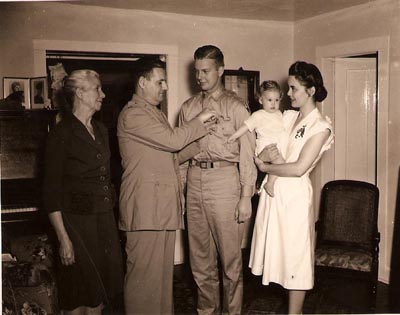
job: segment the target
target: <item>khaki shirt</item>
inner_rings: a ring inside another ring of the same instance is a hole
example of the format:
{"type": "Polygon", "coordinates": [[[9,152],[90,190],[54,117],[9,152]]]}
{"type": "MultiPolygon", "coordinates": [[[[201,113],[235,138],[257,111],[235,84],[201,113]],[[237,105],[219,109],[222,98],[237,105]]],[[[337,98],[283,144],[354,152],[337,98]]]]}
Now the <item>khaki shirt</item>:
{"type": "Polygon", "coordinates": [[[182,208],[183,197],[179,175],[178,156],[177,152],[193,141],[205,135],[208,131],[202,122],[197,118],[190,121],[178,128],[172,128],[164,114],[156,107],[150,104],[138,95],[134,95],[132,99],[120,113],[118,121],[118,138],[123,170],[120,194],[120,207],[119,228],[124,231],[151,230],[175,230],[183,227],[182,208]]]}
{"type": "Polygon", "coordinates": [[[179,117],[179,122],[181,125],[189,121],[199,114],[203,109],[207,108],[216,111],[219,115],[216,130],[196,141],[199,144],[200,152],[192,158],[199,161],[224,161],[235,162],[239,164],[240,178],[240,183],[242,187],[246,185],[254,186],[256,181],[257,173],[256,167],[254,163],[255,137],[254,132],[248,132],[232,144],[227,143],[228,138],[239,128],[250,115],[245,102],[234,93],[222,87],[210,94],[202,92],[185,101],[181,109],[179,117]]]}

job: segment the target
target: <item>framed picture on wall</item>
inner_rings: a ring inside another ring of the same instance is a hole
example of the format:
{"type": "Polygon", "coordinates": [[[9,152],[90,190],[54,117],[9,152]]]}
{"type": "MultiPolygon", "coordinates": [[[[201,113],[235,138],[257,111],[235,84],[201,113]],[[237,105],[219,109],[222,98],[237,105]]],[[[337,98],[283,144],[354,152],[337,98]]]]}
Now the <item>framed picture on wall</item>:
{"type": "Polygon", "coordinates": [[[260,71],[250,71],[239,68],[239,70],[225,70],[222,78],[225,88],[234,92],[244,100],[246,101],[249,106],[251,113],[259,109],[258,99],[256,101],[256,93],[259,83],[260,71]]]}
{"type": "Polygon", "coordinates": [[[3,77],[3,98],[19,102],[27,109],[30,109],[30,78],[12,77],[3,77]]]}
{"type": "Polygon", "coordinates": [[[47,78],[45,77],[38,77],[34,78],[30,78],[30,89],[31,93],[30,95],[31,109],[40,109],[45,107],[46,101],[48,97],[48,89],[47,78]]]}

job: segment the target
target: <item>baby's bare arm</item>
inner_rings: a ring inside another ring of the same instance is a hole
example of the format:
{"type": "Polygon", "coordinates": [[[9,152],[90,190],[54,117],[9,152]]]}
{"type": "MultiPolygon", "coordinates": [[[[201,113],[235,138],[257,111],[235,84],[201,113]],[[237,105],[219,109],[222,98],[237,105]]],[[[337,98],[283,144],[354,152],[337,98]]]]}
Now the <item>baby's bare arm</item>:
{"type": "Polygon", "coordinates": [[[249,131],[248,127],[244,124],[234,133],[230,136],[227,142],[230,143],[232,143],[243,135],[247,132],[249,131]]]}

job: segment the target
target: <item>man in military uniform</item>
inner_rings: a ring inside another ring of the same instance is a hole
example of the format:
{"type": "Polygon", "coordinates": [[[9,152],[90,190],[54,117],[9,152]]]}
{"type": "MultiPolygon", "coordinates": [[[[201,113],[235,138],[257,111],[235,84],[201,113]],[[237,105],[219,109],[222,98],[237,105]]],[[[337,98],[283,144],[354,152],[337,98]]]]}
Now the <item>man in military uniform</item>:
{"type": "Polygon", "coordinates": [[[196,77],[202,91],[189,99],[183,104],[180,114],[180,124],[186,123],[206,108],[214,110],[218,113],[218,123],[214,131],[197,141],[200,152],[189,161],[187,172],[187,198],[186,202],[191,269],[198,288],[198,301],[197,310],[200,315],[221,313],[219,289],[218,255],[221,261],[224,294],[222,310],[223,314],[241,314],[243,290],[241,244],[243,227],[243,222],[251,217],[251,199],[253,195],[257,173],[253,158],[255,146],[255,135],[249,132],[234,143],[228,144],[227,140],[243,123],[250,116],[245,102],[232,91],[225,90],[221,80],[224,70],[224,56],[218,47],[207,45],[197,49],[194,53],[196,77]]]}

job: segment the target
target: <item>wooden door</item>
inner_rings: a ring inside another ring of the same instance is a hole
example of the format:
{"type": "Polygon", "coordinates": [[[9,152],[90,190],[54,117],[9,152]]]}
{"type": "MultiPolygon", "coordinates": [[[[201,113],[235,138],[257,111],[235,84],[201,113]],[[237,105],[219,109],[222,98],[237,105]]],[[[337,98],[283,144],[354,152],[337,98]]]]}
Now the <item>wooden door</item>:
{"type": "Polygon", "coordinates": [[[335,138],[334,161],[334,179],[349,179],[365,181],[376,184],[376,81],[376,58],[335,58],[334,107],[334,122],[335,138]]]}

